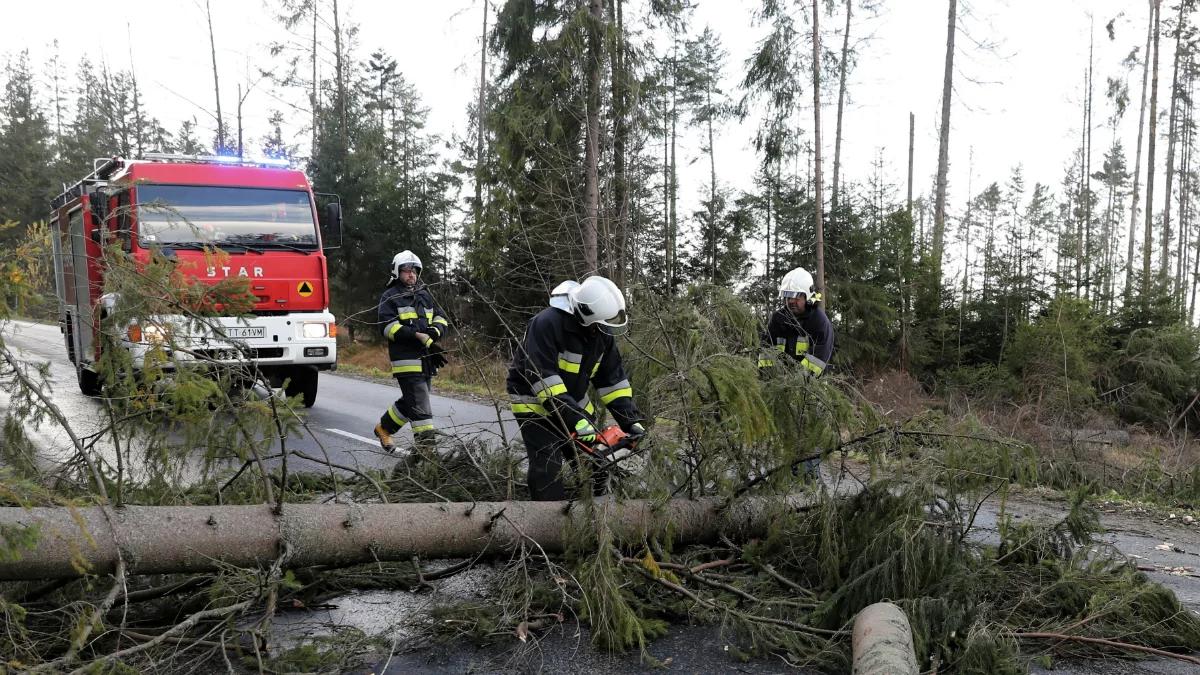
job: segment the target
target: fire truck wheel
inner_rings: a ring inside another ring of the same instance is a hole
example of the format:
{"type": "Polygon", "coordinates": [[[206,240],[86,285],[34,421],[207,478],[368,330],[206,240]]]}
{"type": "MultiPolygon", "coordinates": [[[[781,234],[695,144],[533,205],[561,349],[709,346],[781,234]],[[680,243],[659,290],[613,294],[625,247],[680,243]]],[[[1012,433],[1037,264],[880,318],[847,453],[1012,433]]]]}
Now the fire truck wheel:
{"type": "Polygon", "coordinates": [[[101,395],[103,387],[103,383],[99,374],[83,366],[77,366],[77,378],[80,389],[83,394],[90,397],[96,397],[101,395]]]}
{"type": "Polygon", "coordinates": [[[288,382],[285,388],[285,393],[289,398],[298,395],[303,395],[303,407],[310,408],[315,404],[318,387],[318,371],[314,368],[300,366],[291,371],[288,382]]]}

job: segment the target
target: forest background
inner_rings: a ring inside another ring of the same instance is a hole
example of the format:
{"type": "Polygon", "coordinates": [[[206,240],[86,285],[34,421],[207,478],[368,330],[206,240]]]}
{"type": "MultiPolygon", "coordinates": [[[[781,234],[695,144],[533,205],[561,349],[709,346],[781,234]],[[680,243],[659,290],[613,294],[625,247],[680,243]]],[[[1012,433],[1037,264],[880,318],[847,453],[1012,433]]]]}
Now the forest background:
{"type": "MultiPolygon", "coordinates": [[[[431,10],[409,7],[376,17],[376,8],[328,0],[283,0],[244,10],[205,1],[130,13],[121,32],[100,16],[105,40],[81,51],[72,33],[8,54],[0,119],[0,218],[25,225],[45,217],[48,198],[87,172],[93,158],[155,151],[286,157],[307,168],[317,190],[341,194],[348,216],[345,246],[331,256],[335,309],[351,340],[374,338],[374,306],[392,250],[410,247],[426,260],[427,277],[466,335],[502,362],[510,327],[544,304],[546,290],[564,278],[604,272],[630,287],[634,303],[648,294],[680,297],[691,284],[713,283],[731,288],[764,316],[779,276],[797,264],[816,269],[840,337],[835,363],[843,372],[865,374],[893,366],[917,374],[928,387],[1035,402],[1051,416],[1112,410],[1128,420],[1165,428],[1196,421],[1197,344],[1194,326],[1200,233],[1194,222],[1194,2],[1055,6],[1034,19],[1032,7],[951,2],[899,7],[885,2],[761,2],[715,8],[691,2],[477,3],[450,9],[439,39],[460,55],[450,61],[464,108],[431,110],[414,81],[431,67],[397,60],[374,24],[414,25],[431,10]],[[918,63],[932,53],[940,59],[919,71],[881,76],[880,62],[918,63]],[[904,89],[932,93],[910,111],[890,107],[904,89]],[[1004,99],[1013,72],[1025,83],[1023,98],[1004,99]],[[1041,150],[1023,158],[996,149],[1032,143],[1041,150]],[[165,45],[186,32],[186,50],[165,45]],[[1047,76],[1029,77],[1031,60],[1047,76]]],[[[438,103],[451,99],[435,84],[438,103]]]]}

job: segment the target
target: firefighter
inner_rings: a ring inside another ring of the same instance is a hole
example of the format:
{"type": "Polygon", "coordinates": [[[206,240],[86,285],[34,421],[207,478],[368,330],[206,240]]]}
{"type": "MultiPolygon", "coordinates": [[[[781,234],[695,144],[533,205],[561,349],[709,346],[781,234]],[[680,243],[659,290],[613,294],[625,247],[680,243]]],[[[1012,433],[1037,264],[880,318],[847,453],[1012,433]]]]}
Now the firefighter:
{"type": "MultiPolygon", "coordinates": [[[[768,352],[759,361],[760,368],[774,365],[774,353],[783,353],[789,358],[797,360],[805,373],[818,378],[825,370],[834,348],[834,332],[828,317],[820,306],[821,295],[816,289],[812,275],[801,266],[788,272],[781,281],[778,294],[784,305],[773,312],[763,335],[763,343],[768,352]]],[[[803,461],[803,470],[806,481],[819,479],[819,456],[803,461]]],[[[798,474],[799,467],[793,465],[793,474],[798,474]]],[[[820,453],[818,448],[814,454],[820,453]]]]}
{"type": "Polygon", "coordinates": [[[529,458],[528,483],[532,500],[562,500],[569,496],[561,475],[564,461],[575,464],[576,441],[590,445],[596,443],[595,404],[589,397],[589,386],[595,385],[597,396],[633,443],[646,433],[613,336],[627,330],[626,302],[620,289],[609,279],[595,275],[578,284],[564,281],[552,294],[549,307],[532,317],[510,365],[506,388],[529,458]]]}
{"type": "MultiPolygon", "coordinates": [[[[772,313],[763,337],[763,344],[798,361],[805,370],[815,376],[822,375],[834,349],[834,331],[826,314],[819,304],[821,299],[820,293],[816,291],[812,275],[801,266],[788,272],[780,283],[778,295],[784,304],[772,313]]],[[[760,367],[774,365],[774,354],[764,356],[759,362],[760,367]]]]}
{"type": "Polygon", "coordinates": [[[430,402],[430,379],[446,362],[443,348],[437,343],[448,333],[448,320],[420,278],[422,267],[420,259],[408,249],[395,255],[391,264],[391,278],[381,297],[378,308],[379,323],[387,341],[392,374],[401,389],[401,396],[384,412],[374,432],[384,450],[390,452],[395,450],[394,434],[410,423],[418,453],[427,453],[433,450],[435,433],[430,402]]]}

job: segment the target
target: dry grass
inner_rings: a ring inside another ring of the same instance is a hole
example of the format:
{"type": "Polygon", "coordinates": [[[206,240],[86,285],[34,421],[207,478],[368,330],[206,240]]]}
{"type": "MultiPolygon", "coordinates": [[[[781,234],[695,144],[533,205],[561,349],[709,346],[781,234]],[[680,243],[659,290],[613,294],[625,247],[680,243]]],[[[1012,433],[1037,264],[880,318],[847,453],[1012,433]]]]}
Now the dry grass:
{"type": "MultiPolygon", "coordinates": [[[[493,352],[475,354],[451,338],[446,344],[450,364],[440,370],[434,381],[434,390],[487,398],[505,398],[504,389],[508,365],[493,352]]],[[[359,342],[339,346],[338,361],[339,368],[355,374],[390,380],[390,365],[386,344],[359,342]]]]}
{"type": "Polygon", "coordinates": [[[886,371],[874,375],[862,383],[860,392],[892,424],[902,423],[932,409],[942,410],[952,419],[972,419],[999,436],[1017,440],[1036,448],[1041,469],[1038,481],[1062,487],[1085,482],[1130,498],[1174,504],[1193,503],[1198,493],[1193,473],[1200,464],[1200,443],[1194,435],[1179,433],[1169,436],[1126,425],[1103,411],[1090,411],[1072,423],[1047,417],[1036,405],[990,400],[983,402],[959,396],[949,400],[928,395],[912,377],[899,371],[886,371]],[[1069,440],[1072,429],[1095,430],[1103,442],[1069,440]],[[1119,437],[1120,432],[1128,432],[1128,443],[1119,437]]]}

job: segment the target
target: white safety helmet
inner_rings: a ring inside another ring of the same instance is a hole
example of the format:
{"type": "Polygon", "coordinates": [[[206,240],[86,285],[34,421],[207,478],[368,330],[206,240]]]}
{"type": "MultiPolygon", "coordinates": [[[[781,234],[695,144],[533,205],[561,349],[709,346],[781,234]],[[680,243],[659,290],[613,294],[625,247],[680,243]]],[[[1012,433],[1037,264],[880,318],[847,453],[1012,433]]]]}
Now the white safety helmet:
{"type": "Polygon", "coordinates": [[[804,294],[809,301],[816,301],[813,275],[800,266],[786,273],[779,285],[778,297],[783,300],[804,294]]]}
{"type": "Polygon", "coordinates": [[[615,335],[624,333],[628,324],[625,299],[620,289],[609,279],[599,276],[590,276],[576,287],[569,290],[567,296],[572,310],[585,326],[600,324],[607,333],[615,335]]]}
{"type": "Polygon", "coordinates": [[[391,265],[391,279],[394,280],[399,278],[401,266],[410,265],[414,267],[419,279],[422,268],[421,259],[409,250],[404,250],[393,257],[391,265]]]}
{"type": "Polygon", "coordinates": [[[579,287],[579,283],[573,280],[566,280],[557,285],[551,292],[550,297],[549,306],[568,312],[572,311],[571,303],[568,297],[568,293],[575,288],[579,287]]]}

